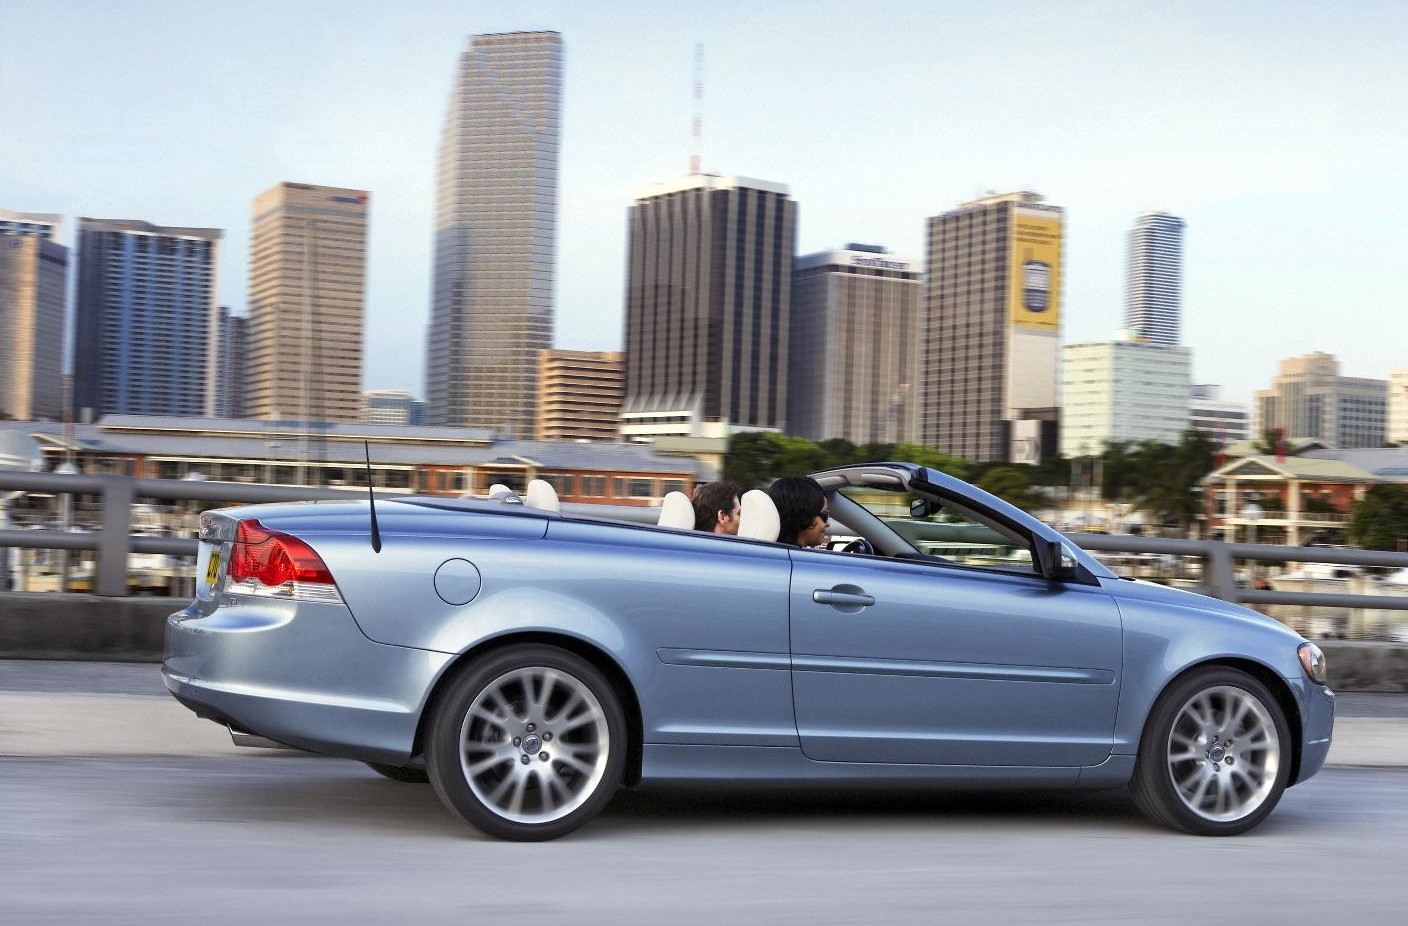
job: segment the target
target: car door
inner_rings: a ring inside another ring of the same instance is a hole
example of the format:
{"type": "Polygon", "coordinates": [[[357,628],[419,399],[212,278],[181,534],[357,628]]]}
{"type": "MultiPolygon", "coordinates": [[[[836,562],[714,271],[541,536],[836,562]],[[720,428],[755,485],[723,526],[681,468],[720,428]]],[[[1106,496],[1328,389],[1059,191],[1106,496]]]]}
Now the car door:
{"type": "Polygon", "coordinates": [[[808,758],[827,761],[961,765],[1072,767],[1098,764],[1110,754],[1119,692],[1122,646],[1119,613],[1111,597],[1096,585],[1053,581],[1014,570],[798,549],[792,553],[790,608],[794,703],[801,746],[808,758]]]}

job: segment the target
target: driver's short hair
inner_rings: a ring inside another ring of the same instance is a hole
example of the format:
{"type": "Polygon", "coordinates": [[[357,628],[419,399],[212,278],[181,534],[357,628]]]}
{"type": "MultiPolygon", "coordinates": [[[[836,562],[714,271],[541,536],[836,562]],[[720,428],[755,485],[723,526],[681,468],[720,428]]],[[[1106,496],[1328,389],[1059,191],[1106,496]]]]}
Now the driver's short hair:
{"type": "Polygon", "coordinates": [[[715,481],[701,484],[695,487],[691,500],[695,513],[695,530],[713,531],[719,512],[732,512],[734,503],[742,494],[742,489],[739,484],[729,481],[715,481]]]}
{"type": "Polygon", "coordinates": [[[779,542],[796,545],[798,533],[810,526],[826,504],[826,492],[814,478],[804,476],[778,478],[768,487],[767,492],[777,508],[780,522],[779,542]]]}

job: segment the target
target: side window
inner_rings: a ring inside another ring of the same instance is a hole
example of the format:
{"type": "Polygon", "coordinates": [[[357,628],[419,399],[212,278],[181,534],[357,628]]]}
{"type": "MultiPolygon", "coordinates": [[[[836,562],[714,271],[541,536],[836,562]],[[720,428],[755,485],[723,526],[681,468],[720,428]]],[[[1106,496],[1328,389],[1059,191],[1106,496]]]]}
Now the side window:
{"type": "Polygon", "coordinates": [[[1035,573],[1031,548],[1027,537],[986,516],[981,511],[906,492],[879,488],[846,486],[839,491],[847,498],[869,510],[921,552],[961,566],[1010,572],[1035,573]]]}

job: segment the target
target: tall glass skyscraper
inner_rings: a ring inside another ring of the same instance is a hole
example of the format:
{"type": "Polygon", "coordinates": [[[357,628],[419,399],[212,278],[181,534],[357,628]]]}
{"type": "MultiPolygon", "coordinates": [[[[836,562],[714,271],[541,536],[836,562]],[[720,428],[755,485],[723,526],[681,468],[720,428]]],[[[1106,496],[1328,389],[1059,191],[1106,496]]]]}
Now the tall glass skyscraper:
{"type": "Polygon", "coordinates": [[[80,418],[86,408],[95,417],[110,414],[200,416],[205,408],[211,327],[218,323],[215,287],[218,245],[223,233],[220,229],[163,227],[140,221],[79,218],[77,241],[78,260],[73,377],[73,405],[80,418]]]}
{"type": "Polygon", "coordinates": [[[1146,212],[1139,215],[1128,236],[1125,312],[1124,326],[1150,344],[1177,345],[1180,341],[1180,331],[1183,235],[1185,224],[1181,218],[1161,212],[1146,212]]]}
{"type": "Polygon", "coordinates": [[[538,352],[553,345],[553,297],[562,61],[561,37],[554,31],[472,36],[460,59],[440,143],[431,316],[427,340],[426,387],[428,421],[440,426],[492,428],[524,439],[534,434],[538,352]]]}

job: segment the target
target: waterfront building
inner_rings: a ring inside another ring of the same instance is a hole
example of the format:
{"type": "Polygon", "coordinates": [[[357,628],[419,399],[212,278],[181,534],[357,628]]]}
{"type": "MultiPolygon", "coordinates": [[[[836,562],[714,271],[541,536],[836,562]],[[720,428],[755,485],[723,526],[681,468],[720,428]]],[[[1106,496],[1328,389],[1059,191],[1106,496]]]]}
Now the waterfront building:
{"type": "Polygon", "coordinates": [[[1386,440],[1393,443],[1408,444],[1408,368],[1392,370],[1389,381],[1389,392],[1387,408],[1388,420],[1386,440]]]}
{"type": "Polygon", "coordinates": [[[732,429],[782,429],[785,423],[789,349],[789,319],[797,208],[785,185],[743,177],[693,174],[677,182],[659,185],[638,197],[630,209],[625,317],[626,377],[621,432],[628,439],[645,440],[668,435],[701,437],[732,429]]]}
{"type": "Polygon", "coordinates": [[[1064,279],[1063,246],[1064,212],[1030,191],[986,196],[928,220],[920,425],[921,442],[965,459],[1033,462],[1056,451],[1058,364],[1064,279]]]}
{"type": "Polygon", "coordinates": [[[69,250],[54,239],[61,220],[58,215],[0,211],[0,417],[22,420],[61,417],[63,410],[63,350],[69,250]]]}
{"type": "Polygon", "coordinates": [[[1191,353],[1187,348],[1144,342],[1126,329],[1116,340],[1065,345],[1063,352],[1062,411],[1060,441],[1061,454],[1069,458],[1099,455],[1108,443],[1150,440],[1176,445],[1189,425],[1191,353]]]}
{"type": "Polygon", "coordinates": [[[1208,384],[1195,384],[1190,387],[1189,429],[1207,435],[1224,446],[1251,439],[1250,411],[1247,404],[1223,400],[1221,396],[1222,386],[1208,384]]]}
{"type": "Polygon", "coordinates": [[[254,199],[249,278],[248,379],[246,414],[255,418],[354,422],[360,418],[369,195],[366,191],[283,181],[254,199]]]}
{"type": "Polygon", "coordinates": [[[206,414],[211,417],[240,418],[245,416],[245,400],[247,385],[248,317],[234,314],[227,306],[220,306],[218,312],[218,324],[214,327],[215,339],[211,347],[214,373],[206,404],[206,414]]]}
{"type": "Polygon", "coordinates": [[[539,357],[537,440],[614,441],[618,439],[624,379],[624,353],[619,351],[544,350],[539,357]]]}
{"type": "Polygon", "coordinates": [[[552,347],[554,320],[553,297],[562,80],[562,41],[557,32],[516,32],[472,36],[459,61],[440,142],[434,244],[431,315],[427,333],[426,392],[428,420],[439,425],[489,428],[523,438],[534,434],[539,351],[552,347]]]}
{"type": "Polygon", "coordinates": [[[840,437],[857,444],[918,441],[921,275],[916,261],[890,254],[883,248],[853,243],[845,248],[798,257],[793,275],[786,421],[788,433],[818,441],[840,437]]]}
{"type": "Polygon", "coordinates": [[[1139,215],[1128,235],[1124,326],[1148,343],[1159,345],[1177,345],[1180,341],[1184,220],[1162,212],[1146,212],[1139,215]]]}
{"type": "Polygon", "coordinates": [[[209,387],[211,328],[218,324],[216,285],[219,243],[223,233],[220,229],[158,226],[144,221],[79,218],[77,241],[77,280],[73,362],[73,404],[77,420],[111,414],[196,415],[204,411],[209,387]]]}
{"type": "Polygon", "coordinates": [[[1386,380],[1344,377],[1339,375],[1340,365],[1336,357],[1321,351],[1282,360],[1270,389],[1256,392],[1254,402],[1253,438],[1259,438],[1270,432],[1278,432],[1287,438],[1317,438],[1330,447],[1345,449],[1379,447],[1384,443],[1389,387],[1386,380]]]}
{"type": "Polygon", "coordinates": [[[406,426],[411,425],[419,425],[423,423],[424,403],[416,399],[408,390],[394,389],[381,389],[365,391],[363,421],[370,424],[406,426]]]}

